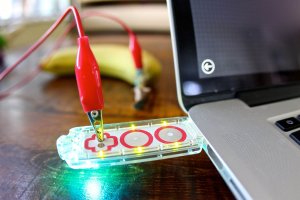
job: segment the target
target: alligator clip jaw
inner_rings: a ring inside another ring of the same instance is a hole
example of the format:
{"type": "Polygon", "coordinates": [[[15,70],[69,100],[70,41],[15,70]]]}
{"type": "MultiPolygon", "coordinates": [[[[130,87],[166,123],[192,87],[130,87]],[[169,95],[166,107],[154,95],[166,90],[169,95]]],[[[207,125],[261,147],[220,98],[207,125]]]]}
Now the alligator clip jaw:
{"type": "Polygon", "coordinates": [[[104,141],[104,137],[103,130],[104,130],[103,125],[102,110],[94,110],[87,113],[89,120],[94,129],[96,133],[97,138],[99,142],[103,142],[104,141]]]}
{"type": "Polygon", "coordinates": [[[104,140],[103,131],[103,124],[102,111],[104,106],[104,102],[102,93],[102,89],[100,73],[99,67],[92,51],[91,50],[87,36],[78,38],[78,49],[75,70],[77,83],[80,99],[83,109],[88,116],[90,122],[94,129],[98,139],[100,143],[104,140]]]}

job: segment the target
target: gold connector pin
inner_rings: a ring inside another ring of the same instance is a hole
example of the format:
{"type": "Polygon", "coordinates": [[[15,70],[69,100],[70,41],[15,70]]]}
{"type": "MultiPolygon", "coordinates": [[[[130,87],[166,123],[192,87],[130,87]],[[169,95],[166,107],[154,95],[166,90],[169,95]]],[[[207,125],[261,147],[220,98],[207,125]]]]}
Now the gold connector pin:
{"type": "Polygon", "coordinates": [[[99,142],[103,142],[104,140],[104,129],[103,125],[102,110],[94,110],[87,113],[89,120],[95,131],[97,136],[97,138],[99,142]]]}

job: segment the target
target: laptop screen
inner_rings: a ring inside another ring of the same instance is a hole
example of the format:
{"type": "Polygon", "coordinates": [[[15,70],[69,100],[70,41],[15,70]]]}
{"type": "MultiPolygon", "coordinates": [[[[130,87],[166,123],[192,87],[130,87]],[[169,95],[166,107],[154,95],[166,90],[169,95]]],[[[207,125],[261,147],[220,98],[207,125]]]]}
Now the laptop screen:
{"type": "Polygon", "coordinates": [[[300,0],[254,0],[250,1],[230,0],[191,0],[187,1],[177,0],[173,0],[171,3],[175,33],[177,53],[182,95],[188,97],[208,96],[214,93],[234,93],[240,91],[297,83],[300,78],[300,0]]]}

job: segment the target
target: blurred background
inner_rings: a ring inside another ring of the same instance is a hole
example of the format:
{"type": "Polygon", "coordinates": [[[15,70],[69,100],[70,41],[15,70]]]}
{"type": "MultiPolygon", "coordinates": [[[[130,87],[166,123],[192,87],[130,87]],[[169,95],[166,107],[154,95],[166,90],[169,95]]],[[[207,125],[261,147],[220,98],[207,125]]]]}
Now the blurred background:
{"type": "MultiPolygon", "coordinates": [[[[111,14],[118,17],[127,23],[133,30],[141,33],[150,32],[169,33],[169,27],[166,3],[164,0],[49,0],[45,1],[41,0],[0,0],[0,34],[5,36],[9,41],[9,46],[12,47],[29,44],[33,42],[53,23],[55,19],[62,14],[69,5],[76,5],[80,12],[92,10],[96,10],[111,14]]],[[[83,21],[86,32],[116,32],[123,31],[119,25],[108,20],[99,20],[99,18],[91,18],[83,21]]]]}
{"type": "Polygon", "coordinates": [[[51,0],[47,1],[35,0],[0,0],[0,13],[1,25],[7,25],[11,23],[18,23],[20,22],[30,20],[28,21],[33,21],[37,19],[45,19],[53,17],[59,15],[59,13],[63,11],[70,3],[68,0],[51,0]]]}
{"type": "MultiPolygon", "coordinates": [[[[169,30],[168,13],[165,0],[49,0],[45,1],[39,0],[0,0],[0,72],[17,61],[30,46],[35,43],[64,12],[71,5],[76,6],[80,13],[89,13],[89,11],[98,11],[112,15],[117,17],[126,23],[137,34],[142,49],[150,54],[145,61],[145,68],[151,65],[151,69],[155,69],[156,64],[164,66],[165,73],[170,74],[168,67],[173,67],[172,59],[167,59],[172,57],[169,30]],[[1,37],[5,40],[1,42],[1,37]]],[[[63,40],[58,40],[68,25],[74,18],[70,14],[48,39],[10,75],[1,82],[0,89],[4,90],[15,84],[16,80],[20,80],[27,75],[31,75],[36,69],[40,67],[44,73],[40,73],[38,79],[33,80],[29,88],[33,85],[35,80],[42,80],[41,88],[48,84],[51,85],[51,81],[56,80],[64,82],[71,76],[73,82],[69,85],[75,85],[74,72],[74,64],[69,64],[68,60],[75,61],[76,52],[73,59],[72,54],[64,53],[64,47],[77,48],[76,39],[78,36],[76,28],[63,40]],[[41,63],[50,65],[52,56],[60,50],[62,51],[61,55],[69,56],[68,59],[59,59],[52,63],[58,63],[59,67],[54,67],[42,68],[41,63]],[[61,76],[60,71],[64,71],[68,66],[72,66],[70,72],[63,74],[66,76],[61,76]],[[59,44],[61,48],[57,48],[57,44],[59,44]]],[[[122,47],[128,48],[128,35],[119,24],[111,20],[99,17],[90,17],[82,20],[85,32],[88,36],[92,45],[102,48],[108,48],[104,45],[117,45],[118,48],[112,48],[107,53],[96,54],[101,57],[102,64],[106,58],[109,62],[102,65],[107,66],[116,65],[121,69],[128,69],[123,67],[127,58],[129,58],[129,64],[125,66],[133,65],[132,59],[128,56],[118,56],[119,63],[116,64],[114,54],[122,47]]],[[[121,90],[120,98],[124,103],[125,95],[128,97],[128,106],[122,104],[116,103],[117,98],[109,93],[113,84],[108,84],[109,88],[105,93],[107,94],[106,101],[107,109],[111,102],[111,106],[118,112],[116,105],[122,110],[128,107],[135,112],[133,108],[133,91],[130,84],[120,82],[114,85],[122,84],[128,90],[121,90]]],[[[69,107],[69,111],[73,112],[78,109],[78,113],[83,113],[76,96],[76,104],[78,108],[69,107]]],[[[145,116],[153,106],[153,101],[149,101],[147,113],[145,110],[145,116]]],[[[63,84],[61,83],[53,87],[53,91],[63,84]]],[[[44,87],[42,88],[41,95],[45,95],[44,87]]],[[[153,89],[153,99],[157,98],[153,89]]],[[[116,81],[110,79],[102,82],[116,81]]],[[[167,98],[163,94],[161,98],[167,98]]],[[[177,106],[177,100],[173,101],[177,106]]],[[[157,85],[156,81],[153,88],[157,85]]],[[[174,87],[173,93],[175,91],[175,82],[174,87]]],[[[162,115],[162,112],[156,112],[162,115]]],[[[74,91],[78,90],[74,87],[74,91]]]]}

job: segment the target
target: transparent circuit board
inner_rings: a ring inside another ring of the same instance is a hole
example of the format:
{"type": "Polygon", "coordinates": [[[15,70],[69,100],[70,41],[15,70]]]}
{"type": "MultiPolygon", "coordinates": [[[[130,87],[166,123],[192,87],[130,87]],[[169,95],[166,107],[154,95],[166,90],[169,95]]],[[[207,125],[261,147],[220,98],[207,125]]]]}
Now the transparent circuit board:
{"type": "Polygon", "coordinates": [[[203,139],[199,131],[192,121],[187,117],[179,117],[177,118],[171,118],[122,123],[108,124],[104,125],[104,136],[105,140],[102,142],[98,142],[94,129],[91,126],[77,127],[70,129],[69,134],[60,136],[57,141],[57,147],[60,158],[65,160],[70,167],[75,169],[92,168],[98,168],[104,166],[119,165],[151,161],[175,157],[199,153],[202,149],[203,139]]]}

